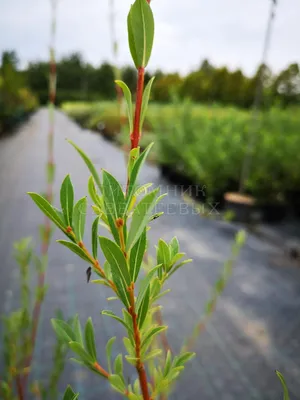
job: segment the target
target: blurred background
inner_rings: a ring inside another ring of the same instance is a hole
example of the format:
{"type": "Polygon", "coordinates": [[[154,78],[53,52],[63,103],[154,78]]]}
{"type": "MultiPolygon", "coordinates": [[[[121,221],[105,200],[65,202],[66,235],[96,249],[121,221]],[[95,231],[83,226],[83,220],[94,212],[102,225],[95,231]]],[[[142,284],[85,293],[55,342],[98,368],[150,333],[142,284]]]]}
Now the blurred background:
{"type": "MultiPolygon", "coordinates": [[[[300,399],[300,221],[300,99],[299,0],[254,0],[250,2],[234,0],[186,1],[154,0],[151,5],[156,20],[156,33],[152,57],[146,72],[146,83],[155,75],[150,104],[141,141],[142,149],[154,140],[155,145],[141,178],[142,183],[150,181],[168,193],[163,204],[164,217],[158,220],[150,233],[152,249],[160,236],[168,240],[177,235],[187,256],[194,259],[193,265],[180,272],[170,284],[171,294],[164,302],[163,318],[169,326],[168,341],[176,351],[199,325],[192,345],[198,356],[187,369],[170,399],[272,400],[282,398],[280,383],[276,378],[275,369],[284,373],[293,399],[300,399]],[[246,228],[248,238],[240,253],[233,272],[211,318],[205,315],[204,309],[225,262],[230,256],[235,233],[246,228]]],[[[100,310],[108,308],[105,291],[87,284],[84,266],[56,243],[60,236],[55,230],[51,240],[46,222],[44,236],[38,233],[44,219],[25,193],[29,191],[44,192],[58,204],[60,185],[65,175],[71,173],[78,198],[86,194],[88,171],[64,139],[70,138],[83,148],[98,168],[107,168],[126,184],[124,156],[130,145],[124,102],[114,83],[115,78],[124,80],[134,95],[136,88],[136,71],[132,64],[128,47],[126,19],[131,0],[9,0],[0,3],[0,251],[1,255],[0,312],[6,319],[1,322],[0,378],[15,375],[11,371],[14,342],[22,349],[26,345],[11,333],[16,331],[16,310],[25,310],[33,318],[19,328],[31,343],[25,352],[28,398],[61,398],[61,392],[70,382],[83,399],[118,399],[105,383],[68,361],[64,366],[65,352],[57,345],[49,320],[59,308],[67,319],[78,312],[84,322],[91,314],[97,330],[99,349],[104,348],[109,336],[122,334],[116,325],[100,316],[100,310]],[[48,256],[47,275],[36,266],[34,252],[41,258],[48,256]],[[49,290],[42,302],[36,294],[35,289],[47,285],[49,290]],[[31,241],[14,243],[25,237],[32,237],[31,241]],[[32,336],[35,320],[38,331],[32,336]]],[[[86,232],[87,244],[91,236],[86,232]]]]}

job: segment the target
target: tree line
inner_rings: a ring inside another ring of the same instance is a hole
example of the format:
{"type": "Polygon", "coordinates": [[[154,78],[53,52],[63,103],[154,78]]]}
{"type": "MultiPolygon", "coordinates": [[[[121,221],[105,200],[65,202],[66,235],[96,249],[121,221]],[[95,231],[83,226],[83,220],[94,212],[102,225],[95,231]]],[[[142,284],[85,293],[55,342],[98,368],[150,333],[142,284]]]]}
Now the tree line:
{"type": "MultiPolygon", "coordinates": [[[[152,74],[146,73],[146,83],[154,74],[156,77],[152,97],[153,101],[162,102],[170,102],[174,93],[181,98],[189,98],[193,101],[205,103],[218,103],[226,105],[232,105],[242,108],[248,108],[252,106],[260,82],[263,89],[263,105],[267,107],[277,105],[285,107],[289,105],[298,103],[300,99],[300,75],[299,64],[293,63],[277,74],[273,73],[267,65],[260,65],[253,76],[247,76],[239,69],[231,72],[227,67],[216,67],[207,60],[203,60],[199,68],[182,77],[179,73],[165,73],[159,70],[152,74]]],[[[94,66],[84,61],[81,53],[73,53],[60,59],[57,63],[57,83],[58,103],[65,101],[77,101],[110,100],[115,98],[116,94],[114,82],[116,74],[127,83],[131,90],[135,92],[136,80],[136,72],[134,68],[126,66],[117,71],[111,63],[105,62],[98,66],[94,66]]],[[[37,95],[41,104],[46,104],[48,100],[48,87],[49,65],[48,61],[37,61],[29,63],[26,69],[21,70],[20,74],[30,90],[37,95]]],[[[18,58],[16,52],[9,52],[14,58],[14,63],[17,64],[18,58]]]]}

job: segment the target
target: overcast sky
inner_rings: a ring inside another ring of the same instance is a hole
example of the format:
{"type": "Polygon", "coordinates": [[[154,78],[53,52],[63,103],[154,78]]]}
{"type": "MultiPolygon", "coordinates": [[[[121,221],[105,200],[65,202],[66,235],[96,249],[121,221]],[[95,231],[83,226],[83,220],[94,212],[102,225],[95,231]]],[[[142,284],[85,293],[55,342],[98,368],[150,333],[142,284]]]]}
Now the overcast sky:
{"type": "MultiPolygon", "coordinates": [[[[156,21],[156,34],[153,55],[149,66],[151,70],[158,68],[168,71],[177,71],[184,73],[197,67],[203,59],[207,58],[217,65],[226,65],[231,68],[241,68],[248,74],[252,74],[261,59],[262,48],[267,22],[270,0],[153,0],[152,5],[156,21]]],[[[108,0],[58,0],[57,21],[57,39],[56,44],[58,56],[79,50],[86,60],[96,65],[105,60],[112,61],[112,57],[108,17],[109,11],[108,0]]],[[[50,19],[50,0],[0,0],[0,51],[7,49],[16,49],[23,65],[32,60],[48,58],[50,19]]],[[[278,0],[277,16],[275,22],[272,43],[267,62],[275,72],[292,62],[300,62],[300,0],[278,0]]],[[[126,15],[133,0],[115,0],[117,33],[119,41],[119,64],[130,63],[126,29],[126,15]]]]}

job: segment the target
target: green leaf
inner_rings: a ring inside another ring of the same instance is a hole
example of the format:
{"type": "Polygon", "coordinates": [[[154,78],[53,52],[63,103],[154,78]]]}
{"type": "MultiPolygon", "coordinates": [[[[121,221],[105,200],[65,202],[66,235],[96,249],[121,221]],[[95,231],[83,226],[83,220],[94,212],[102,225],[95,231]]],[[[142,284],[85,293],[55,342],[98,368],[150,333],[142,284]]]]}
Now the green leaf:
{"type": "Polygon", "coordinates": [[[168,375],[171,369],[172,363],[172,355],[170,350],[168,350],[165,363],[163,374],[166,377],[168,375]]]}
{"type": "Polygon", "coordinates": [[[83,344],[82,331],[80,322],[78,314],[76,314],[73,320],[73,328],[75,336],[75,338],[74,340],[79,343],[83,346],[83,344]]]}
{"type": "Polygon", "coordinates": [[[46,216],[51,220],[65,233],[66,226],[50,203],[43,197],[36,193],[30,192],[28,192],[29,195],[35,203],[46,216]]]}
{"type": "Polygon", "coordinates": [[[136,68],[146,67],[150,58],[153,44],[154,36],[154,20],[152,11],[149,5],[146,0],[136,0],[131,7],[128,17],[127,21],[128,27],[128,33],[129,45],[132,57],[135,64],[136,68]]]}
{"type": "Polygon", "coordinates": [[[126,387],[124,383],[120,377],[120,376],[113,374],[109,376],[109,380],[113,388],[119,392],[123,394],[125,393],[126,387]]]}
{"type": "Polygon", "coordinates": [[[174,256],[175,257],[179,252],[180,246],[179,248],[179,243],[177,237],[173,237],[171,241],[170,242],[171,256],[172,260],[174,256]]]}
{"type": "Polygon", "coordinates": [[[117,276],[121,277],[125,285],[130,286],[131,280],[127,264],[127,262],[123,253],[119,246],[109,239],[105,237],[99,236],[100,245],[104,255],[106,259],[110,265],[113,278],[117,276]]]}
{"type": "Polygon", "coordinates": [[[91,198],[95,205],[97,205],[102,210],[100,197],[97,193],[95,185],[93,176],[90,176],[88,182],[88,191],[91,198]]]}
{"type": "Polygon", "coordinates": [[[125,210],[125,200],[123,192],[121,187],[118,181],[110,174],[107,171],[103,170],[103,194],[106,213],[111,215],[114,226],[117,218],[122,218],[125,210]]]}
{"type": "Polygon", "coordinates": [[[128,287],[121,276],[113,274],[112,273],[113,280],[117,288],[117,292],[120,299],[126,307],[127,308],[131,307],[130,306],[130,297],[128,289],[128,287]]]}
{"type": "Polygon", "coordinates": [[[101,192],[102,192],[102,187],[100,179],[95,167],[89,158],[75,143],[70,140],[67,141],[75,148],[82,158],[90,171],[97,185],[101,192]]]}
{"type": "Polygon", "coordinates": [[[166,242],[162,239],[159,239],[158,246],[157,256],[157,260],[158,264],[162,264],[165,271],[166,272],[168,271],[169,263],[170,265],[170,260],[171,256],[169,247],[166,242]]]}
{"type": "Polygon", "coordinates": [[[141,344],[141,348],[144,355],[145,353],[149,347],[155,337],[156,336],[167,329],[167,326],[157,326],[152,328],[147,332],[142,340],[141,344]]]}
{"type": "Polygon", "coordinates": [[[110,375],[112,371],[111,365],[112,347],[116,339],[116,337],[113,337],[109,339],[106,345],[106,353],[108,368],[110,375]]]}
{"type": "Polygon", "coordinates": [[[158,265],[153,268],[153,269],[149,271],[145,278],[142,279],[140,286],[139,292],[137,297],[136,306],[137,310],[140,306],[141,302],[145,295],[150,285],[152,279],[157,271],[161,266],[162,265],[158,265]]]}
{"type": "Polygon", "coordinates": [[[153,350],[143,357],[143,362],[145,362],[157,357],[161,355],[162,354],[162,350],[160,349],[155,349],[153,350]]]}
{"type": "Polygon", "coordinates": [[[84,197],[77,202],[74,207],[73,216],[73,230],[74,228],[75,235],[78,241],[82,241],[84,234],[86,217],[87,209],[87,201],[86,197],[84,197]]]}
{"type": "Polygon", "coordinates": [[[51,319],[51,323],[53,328],[59,339],[63,341],[68,343],[75,340],[76,339],[74,333],[72,329],[65,321],[57,319],[51,319]]]}
{"type": "Polygon", "coordinates": [[[138,204],[135,209],[133,213],[132,220],[129,231],[128,236],[126,249],[128,252],[131,248],[137,241],[142,234],[148,223],[152,211],[155,205],[155,201],[158,193],[160,188],[158,188],[151,192],[144,197],[138,204]]]}
{"type": "Polygon", "coordinates": [[[73,352],[75,352],[80,357],[82,361],[86,362],[88,364],[93,365],[94,361],[93,359],[84,349],[78,342],[73,341],[69,343],[69,346],[73,352]]]}
{"type": "Polygon", "coordinates": [[[283,388],[284,394],[283,400],[290,400],[289,393],[286,382],[283,376],[280,372],[276,370],[276,373],[281,382],[283,388]]]}
{"type": "Polygon", "coordinates": [[[127,330],[132,331],[132,328],[121,318],[115,314],[111,311],[107,310],[103,310],[105,311],[102,311],[102,315],[105,315],[110,317],[116,320],[122,324],[126,329],[127,330]]]}
{"type": "Polygon", "coordinates": [[[63,240],[57,240],[57,242],[63,245],[68,248],[73,252],[76,254],[85,261],[89,263],[91,263],[91,261],[85,253],[77,244],[63,240]]]}
{"type": "Polygon", "coordinates": [[[187,264],[192,262],[194,260],[190,259],[186,259],[188,260],[185,260],[179,264],[174,267],[169,274],[169,277],[175,273],[178,269],[187,264]]]}
{"type": "Polygon", "coordinates": [[[137,309],[138,319],[138,324],[139,328],[142,328],[144,322],[148,312],[150,301],[150,287],[149,285],[145,293],[145,294],[142,299],[141,299],[139,308],[137,309]]]}
{"type": "Polygon", "coordinates": [[[184,364],[190,360],[195,357],[195,353],[193,352],[187,352],[185,353],[175,357],[174,360],[174,365],[177,367],[184,366],[184,364]]]}
{"type": "Polygon", "coordinates": [[[115,374],[119,375],[122,379],[123,377],[123,361],[122,354],[118,354],[118,355],[115,360],[114,364],[114,368],[115,374]]]}
{"type": "Polygon", "coordinates": [[[130,179],[132,170],[134,165],[138,158],[139,157],[140,147],[135,148],[131,149],[130,154],[129,152],[129,157],[128,162],[127,171],[129,179],[130,179]]]}
{"type": "Polygon", "coordinates": [[[66,390],[64,394],[63,400],[77,400],[79,396],[79,393],[76,394],[72,389],[70,385],[69,385],[66,390]]]}
{"type": "Polygon", "coordinates": [[[93,223],[92,226],[92,253],[94,258],[97,259],[98,253],[98,231],[99,221],[99,217],[97,217],[93,223]]]}
{"type": "Polygon", "coordinates": [[[133,113],[132,96],[130,90],[126,84],[126,83],[120,80],[116,80],[115,83],[122,89],[127,105],[127,110],[129,125],[130,133],[134,132],[133,131],[133,113]]]}
{"type": "Polygon", "coordinates": [[[141,133],[146,114],[148,106],[151,90],[153,82],[155,78],[156,77],[152,77],[145,88],[143,95],[141,112],[140,123],[139,127],[140,131],[141,133]]]}
{"type": "Polygon", "coordinates": [[[126,210],[127,210],[131,202],[132,196],[136,188],[136,183],[139,172],[145,161],[154,143],[152,141],[147,147],[141,154],[134,164],[130,175],[130,182],[128,190],[128,194],[126,199],[127,201],[126,206],[126,210]]]}
{"type": "Polygon", "coordinates": [[[145,184],[139,187],[134,194],[135,197],[137,197],[142,194],[146,195],[147,193],[147,189],[151,187],[154,184],[152,183],[148,183],[146,184],[145,184]]]}
{"type": "Polygon", "coordinates": [[[67,175],[62,184],[60,192],[60,198],[61,206],[64,217],[65,223],[69,226],[71,227],[72,225],[73,208],[74,204],[74,191],[72,183],[69,175],[67,175]]]}
{"type": "Polygon", "coordinates": [[[137,280],[143,260],[144,255],[146,250],[146,246],[147,242],[146,237],[146,230],[144,230],[144,231],[136,243],[132,248],[130,252],[130,260],[129,258],[130,272],[131,279],[134,283],[137,280]]]}
{"type": "Polygon", "coordinates": [[[92,357],[93,361],[96,361],[97,359],[97,355],[95,341],[94,333],[94,329],[91,317],[89,317],[86,324],[85,329],[85,341],[87,350],[91,357],[92,357]]]}
{"type": "MultiPolygon", "coordinates": [[[[134,347],[129,338],[125,337],[124,336],[123,341],[124,345],[130,357],[135,357],[135,351],[134,347]]],[[[126,359],[128,358],[126,357],[125,357],[126,359]]]]}

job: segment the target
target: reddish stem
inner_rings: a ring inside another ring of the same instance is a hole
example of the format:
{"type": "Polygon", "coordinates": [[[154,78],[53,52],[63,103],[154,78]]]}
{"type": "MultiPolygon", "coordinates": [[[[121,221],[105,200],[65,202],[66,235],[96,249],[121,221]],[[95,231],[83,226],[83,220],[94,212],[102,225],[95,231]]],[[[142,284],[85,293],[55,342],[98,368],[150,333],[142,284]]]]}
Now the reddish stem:
{"type": "Polygon", "coordinates": [[[131,140],[131,149],[138,147],[139,142],[141,134],[140,129],[140,120],[141,116],[142,100],[143,96],[144,84],[145,69],[141,66],[138,70],[137,88],[136,95],[136,104],[135,108],[134,125],[133,131],[130,136],[131,140]]]}
{"type": "Polygon", "coordinates": [[[16,379],[16,383],[18,395],[19,400],[24,400],[24,393],[22,384],[20,376],[17,376],[16,379]]]}
{"type": "Polygon", "coordinates": [[[144,400],[151,400],[149,393],[147,377],[144,365],[141,360],[141,341],[137,318],[138,317],[135,311],[134,289],[134,285],[133,283],[130,289],[130,298],[131,306],[129,311],[132,317],[134,334],[135,348],[136,356],[137,360],[136,367],[138,373],[140,384],[141,389],[144,400]]]}

